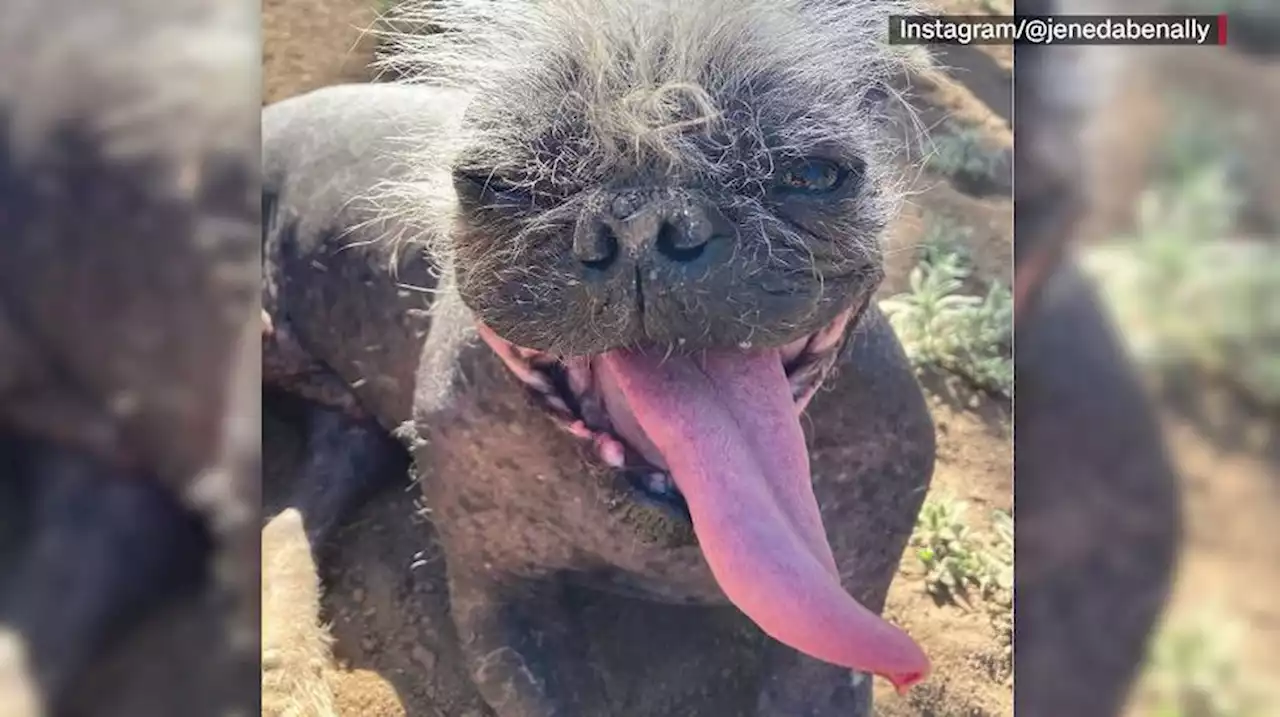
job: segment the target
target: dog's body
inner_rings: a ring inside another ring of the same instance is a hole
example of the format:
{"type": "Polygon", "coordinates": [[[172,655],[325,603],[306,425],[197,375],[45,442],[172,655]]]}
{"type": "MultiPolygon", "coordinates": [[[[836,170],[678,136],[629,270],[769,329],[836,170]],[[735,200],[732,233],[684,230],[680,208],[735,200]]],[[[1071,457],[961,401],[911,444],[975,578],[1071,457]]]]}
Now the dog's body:
{"type": "MultiPolygon", "coordinates": [[[[364,481],[394,459],[395,447],[375,433],[397,433],[411,449],[447,559],[453,615],[480,693],[500,715],[616,714],[586,661],[585,643],[562,601],[564,585],[584,585],[664,601],[711,605],[726,603],[688,529],[661,507],[640,502],[621,471],[606,466],[554,422],[476,334],[474,319],[427,254],[386,241],[411,228],[382,220],[367,199],[402,169],[395,159],[408,124],[423,132],[424,118],[437,118],[442,132],[458,119],[459,95],[430,89],[372,85],[329,88],[264,110],[264,158],[268,219],[265,302],[274,331],[266,346],[267,381],[329,407],[313,435],[307,469],[292,500],[316,543],[368,486],[364,481]]],[[[918,387],[886,323],[869,310],[840,358],[840,366],[808,411],[808,442],[814,451],[838,452],[839,460],[814,464],[813,481],[843,582],[865,606],[880,609],[932,472],[933,429],[918,387]]],[[[869,679],[854,688],[847,672],[774,643],[760,697],[760,714],[869,715],[869,679]]],[[[273,644],[269,596],[264,650],[273,669],[263,687],[294,693],[267,695],[267,705],[302,701],[318,679],[298,658],[316,653],[287,641],[315,641],[314,635],[281,634],[273,644]]],[[[264,585],[291,606],[314,585],[264,585]]]]}

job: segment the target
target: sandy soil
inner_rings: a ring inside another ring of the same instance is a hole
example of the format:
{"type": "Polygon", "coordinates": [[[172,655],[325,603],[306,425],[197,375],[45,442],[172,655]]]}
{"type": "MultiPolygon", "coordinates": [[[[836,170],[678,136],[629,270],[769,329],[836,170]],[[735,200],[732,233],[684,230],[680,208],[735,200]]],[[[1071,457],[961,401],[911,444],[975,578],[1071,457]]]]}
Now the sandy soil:
{"type": "Polygon", "coordinates": [[[266,104],[332,84],[366,81],[371,77],[367,67],[377,40],[366,31],[375,23],[377,13],[372,0],[329,0],[320,4],[302,0],[262,0],[263,74],[263,97],[266,104]]]}

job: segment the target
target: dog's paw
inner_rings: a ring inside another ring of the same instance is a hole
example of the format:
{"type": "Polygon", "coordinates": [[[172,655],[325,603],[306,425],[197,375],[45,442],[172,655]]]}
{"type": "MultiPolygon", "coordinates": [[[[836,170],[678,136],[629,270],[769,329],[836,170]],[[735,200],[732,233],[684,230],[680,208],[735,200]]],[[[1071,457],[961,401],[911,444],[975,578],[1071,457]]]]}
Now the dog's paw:
{"type": "Polygon", "coordinates": [[[333,717],[337,714],[332,691],[325,676],[331,662],[331,638],[319,622],[320,596],[319,579],[300,515],[296,510],[286,510],[267,524],[262,533],[262,716],[267,717],[333,717]]]}
{"type": "Polygon", "coordinates": [[[29,669],[24,642],[19,635],[0,628],[0,717],[46,717],[42,698],[37,684],[29,669]]]}

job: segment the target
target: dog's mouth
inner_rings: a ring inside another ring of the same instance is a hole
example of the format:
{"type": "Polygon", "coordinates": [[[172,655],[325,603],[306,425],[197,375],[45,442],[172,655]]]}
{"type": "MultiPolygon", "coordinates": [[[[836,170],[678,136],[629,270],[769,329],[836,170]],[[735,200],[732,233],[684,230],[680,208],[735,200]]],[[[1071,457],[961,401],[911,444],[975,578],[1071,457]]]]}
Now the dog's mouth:
{"type": "Polygon", "coordinates": [[[850,333],[854,312],[850,309],[814,333],[778,348],[741,347],[680,354],[620,348],[592,356],[562,358],[511,344],[481,324],[480,335],[568,432],[592,445],[602,461],[631,475],[637,493],[683,511],[689,518],[708,566],[725,595],[768,635],[817,659],[886,677],[902,692],[925,677],[930,669],[926,656],[911,638],[858,603],[844,591],[813,491],[800,415],[830,371],[850,333]]]}
{"type": "MultiPolygon", "coordinates": [[[[671,466],[638,424],[627,400],[621,393],[609,358],[627,354],[646,355],[635,351],[613,351],[586,357],[558,358],[548,353],[511,344],[482,324],[479,332],[545,410],[567,432],[590,445],[600,462],[626,473],[633,489],[646,500],[660,505],[686,520],[691,520],[686,499],[671,474],[671,466]]],[[[851,311],[846,311],[820,330],[771,351],[783,369],[798,417],[824,381],[847,337],[851,311]]],[[[661,356],[662,363],[698,357],[661,356]]],[[[751,349],[743,347],[743,356],[751,349]]]]}

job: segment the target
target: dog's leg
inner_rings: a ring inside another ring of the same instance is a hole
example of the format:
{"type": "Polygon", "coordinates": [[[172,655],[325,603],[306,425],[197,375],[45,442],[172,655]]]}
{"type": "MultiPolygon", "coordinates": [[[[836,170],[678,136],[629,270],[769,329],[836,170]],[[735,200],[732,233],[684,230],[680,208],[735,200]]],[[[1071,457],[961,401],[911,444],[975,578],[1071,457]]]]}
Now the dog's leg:
{"type": "Polygon", "coordinates": [[[104,465],[63,450],[31,445],[15,471],[21,480],[33,481],[35,501],[30,542],[9,582],[0,619],[10,632],[0,650],[0,682],[27,688],[27,696],[20,701],[2,700],[5,717],[38,715],[57,709],[69,686],[114,637],[158,603],[202,581],[211,545],[202,523],[153,482],[136,476],[119,475],[104,465]],[[27,680],[16,674],[20,669],[28,672],[27,680]]]}
{"type": "Polygon", "coordinates": [[[468,670],[481,695],[499,717],[572,717],[603,704],[603,693],[572,615],[566,610],[560,585],[554,581],[503,581],[471,571],[455,570],[450,566],[449,583],[451,608],[468,670]]]}
{"type": "MultiPolygon", "coordinates": [[[[274,717],[328,717],[336,714],[332,694],[323,673],[330,661],[330,636],[320,623],[320,587],[316,552],[350,511],[389,479],[397,466],[408,468],[399,447],[374,423],[354,419],[336,411],[318,410],[313,416],[309,432],[305,465],[286,508],[270,520],[262,532],[262,714],[274,717]]],[[[407,469],[398,473],[407,480],[407,469]]]]}

